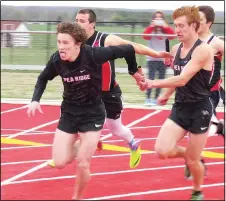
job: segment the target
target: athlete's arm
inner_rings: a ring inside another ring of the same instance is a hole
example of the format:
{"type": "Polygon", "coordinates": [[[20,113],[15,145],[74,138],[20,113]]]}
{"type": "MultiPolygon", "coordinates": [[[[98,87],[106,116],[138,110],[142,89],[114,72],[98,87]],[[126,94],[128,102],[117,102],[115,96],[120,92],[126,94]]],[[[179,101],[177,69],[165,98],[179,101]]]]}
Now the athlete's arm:
{"type": "Polygon", "coordinates": [[[39,102],[45,89],[47,84],[49,80],[53,80],[58,74],[54,65],[53,60],[52,61],[53,56],[51,56],[51,57],[43,71],[42,71],[38,77],[35,87],[32,99],[32,101],[36,101],[39,102]]]}
{"type": "Polygon", "coordinates": [[[163,96],[168,98],[174,93],[175,89],[176,88],[168,88],[164,91],[163,96]]]}
{"type": "Polygon", "coordinates": [[[172,68],[173,70],[173,65],[174,59],[176,55],[176,53],[180,45],[180,43],[175,45],[174,45],[171,50],[170,52],[172,55],[173,56],[169,58],[165,58],[164,61],[165,65],[167,65],[167,66],[172,68]]]}
{"type": "MultiPolygon", "coordinates": [[[[169,99],[172,94],[174,93],[175,89],[175,87],[171,88],[168,88],[159,96],[163,99],[169,99]]],[[[173,55],[174,58],[176,55],[176,53],[179,47],[180,43],[175,45],[174,45],[171,50],[171,54],[173,55]]],[[[173,68],[173,64],[174,60],[173,58],[169,61],[169,65],[173,68]]]]}
{"type": "Polygon", "coordinates": [[[146,88],[163,88],[178,87],[186,85],[187,82],[199,71],[203,68],[203,69],[211,71],[212,66],[213,62],[213,54],[212,47],[211,47],[207,44],[202,44],[196,48],[192,54],[192,58],[191,59],[184,67],[180,75],[177,75],[166,79],[160,80],[147,80],[146,87],[143,87],[141,83],[141,90],[145,89],[146,88]]]}
{"type": "MultiPolygon", "coordinates": [[[[169,99],[172,94],[174,93],[175,89],[175,87],[171,88],[168,88],[160,95],[162,98],[169,99]]],[[[171,54],[173,55],[174,58],[176,55],[176,53],[179,47],[180,43],[175,45],[174,45],[171,50],[171,54]]],[[[173,64],[174,60],[173,58],[170,62],[169,60],[169,64],[173,69],[173,64]]]]}
{"type": "Polygon", "coordinates": [[[94,61],[98,64],[102,64],[106,62],[106,61],[113,60],[120,58],[125,58],[126,61],[128,65],[128,70],[129,74],[133,75],[134,74],[138,71],[136,59],[135,55],[135,51],[132,45],[121,45],[117,46],[101,47],[97,47],[93,48],[93,57],[94,61]]]}
{"type": "Polygon", "coordinates": [[[224,48],[224,41],[218,38],[216,44],[215,44],[217,51],[218,52],[219,52],[224,56],[225,56],[224,53],[225,55],[224,48]]]}
{"type": "Polygon", "coordinates": [[[161,58],[170,57],[171,55],[170,53],[163,51],[158,51],[160,52],[153,50],[155,49],[148,48],[148,47],[141,44],[132,42],[127,40],[125,40],[115,35],[114,35],[111,34],[106,37],[104,44],[105,47],[110,46],[122,45],[127,44],[131,44],[134,48],[136,53],[138,54],[145,55],[157,58],[161,58]]]}

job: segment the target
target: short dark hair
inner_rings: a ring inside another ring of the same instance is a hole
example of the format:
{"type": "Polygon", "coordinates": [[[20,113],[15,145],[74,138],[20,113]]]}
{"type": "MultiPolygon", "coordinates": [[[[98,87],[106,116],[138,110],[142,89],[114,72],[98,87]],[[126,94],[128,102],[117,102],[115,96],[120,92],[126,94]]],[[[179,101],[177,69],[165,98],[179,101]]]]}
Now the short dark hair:
{"type": "Polygon", "coordinates": [[[207,23],[210,22],[212,23],[210,27],[211,27],[215,19],[215,12],[213,8],[209,6],[203,5],[205,6],[198,6],[199,11],[204,13],[205,17],[207,21],[207,23]]]}
{"type": "Polygon", "coordinates": [[[78,11],[77,14],[89,14],[89,19],[88,17],[89,23],[93,23],[96,22],[96,16],[95,12],[91,9],[82,9],[78,11]]]}
{"type": "Polygon", "coordinates": [[[76,43],[77,42],[81,42],[83,44],[85,43],[88,37],[87,36],[85,29],[82,28],[78,23],[66,22],[62,22],[57,25],[57,34],[62,33],[66,33],[73,37],[76,43]]]}

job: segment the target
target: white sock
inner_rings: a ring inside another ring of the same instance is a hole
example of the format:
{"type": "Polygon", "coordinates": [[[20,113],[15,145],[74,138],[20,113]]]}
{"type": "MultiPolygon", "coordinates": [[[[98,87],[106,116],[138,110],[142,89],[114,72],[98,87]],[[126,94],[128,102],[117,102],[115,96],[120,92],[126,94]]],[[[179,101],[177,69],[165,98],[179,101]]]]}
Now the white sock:
{"type": "Polygon", "coordinates": [[[115,120],[113,119],[106,118],[106,122],[107,126],[112,134],[112,135],[117,136],[122,139],[127,143],[130,143],[134,138],[134,137],[130,129],[124,126],[121,121],[121,117],[115,120]]]}
{"type": "Polygon", "coordinates": [[[214,136],[216,134],[217,130],[218,129],[216,124],[211,124],[208,132],[208,137],[214,136]]]}

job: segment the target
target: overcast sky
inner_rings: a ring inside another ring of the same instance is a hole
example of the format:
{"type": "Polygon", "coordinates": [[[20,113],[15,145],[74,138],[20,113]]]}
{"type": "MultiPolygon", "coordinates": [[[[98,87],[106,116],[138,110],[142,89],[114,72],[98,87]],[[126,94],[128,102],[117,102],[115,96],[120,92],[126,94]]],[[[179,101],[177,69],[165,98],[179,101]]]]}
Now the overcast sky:
{"type": "Polygon", "coordinates": [[[156,9],[169,10],[173,10],[182,6],[187,5],[197,5],[195,6],[204,5],[208,5],[213,7],[215,11],[224,11],[224,1],[183,1],[181,2],[175,1],[126,1],[1,1],[1,5],[25,6],[68,6],[87,7],[108,8],[118,8],[139,9],[156,9]]]}

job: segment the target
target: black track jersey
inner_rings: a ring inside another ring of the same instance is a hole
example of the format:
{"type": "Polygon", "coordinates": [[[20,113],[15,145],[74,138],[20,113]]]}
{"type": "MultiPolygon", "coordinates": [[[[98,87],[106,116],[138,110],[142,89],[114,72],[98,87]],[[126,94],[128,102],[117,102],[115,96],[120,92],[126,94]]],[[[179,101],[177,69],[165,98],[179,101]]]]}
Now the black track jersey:
{"type": "MultiPolygon", "coordinates": [[[[205,99],[210,96],[210,84],[212,76],[212,72],[202,69],[191,78],[185,86],[179,87],[176,88],[175,101],[176,102],[194,102],[201,101],[205,99]]],[[[180,75],[180,72],[181,74],[183,68],[186,64],[191,58],[192,53],[196,47],[202,43],[202,42],[199,38],[195,43],[194,45],[188,53],[185,58],[181,59],[180,57],[181,51],[183,44],[181,43],[177,51],[174,62],[174,75],[180,75]]]]}
{"type": "Polygon", "coordinates": [[[58,75],[62,76],[62,81],[64,86],[63,99],[68,102],[72,102],[78,105],[83,105],[92,104],[97,101],[101,101],[101,96],[102,64],[111,59],[123,58],[124,57],[128,65],[129,72],[133,73],[137,72],[137,65],[135,55],[135,51],[132,45],[125,45],[105,47],[96,47],[94,48],[88,45],[82,45],[78,56],[75,61],[71,62],[61,60],[60,56],[58,51],[53,54],[50,59],[46,67],[39,76],[36,84],[35,89],[33,96],[32,101],[39,101],[46,87],[48,80],[51,80],[58,75]]]}

